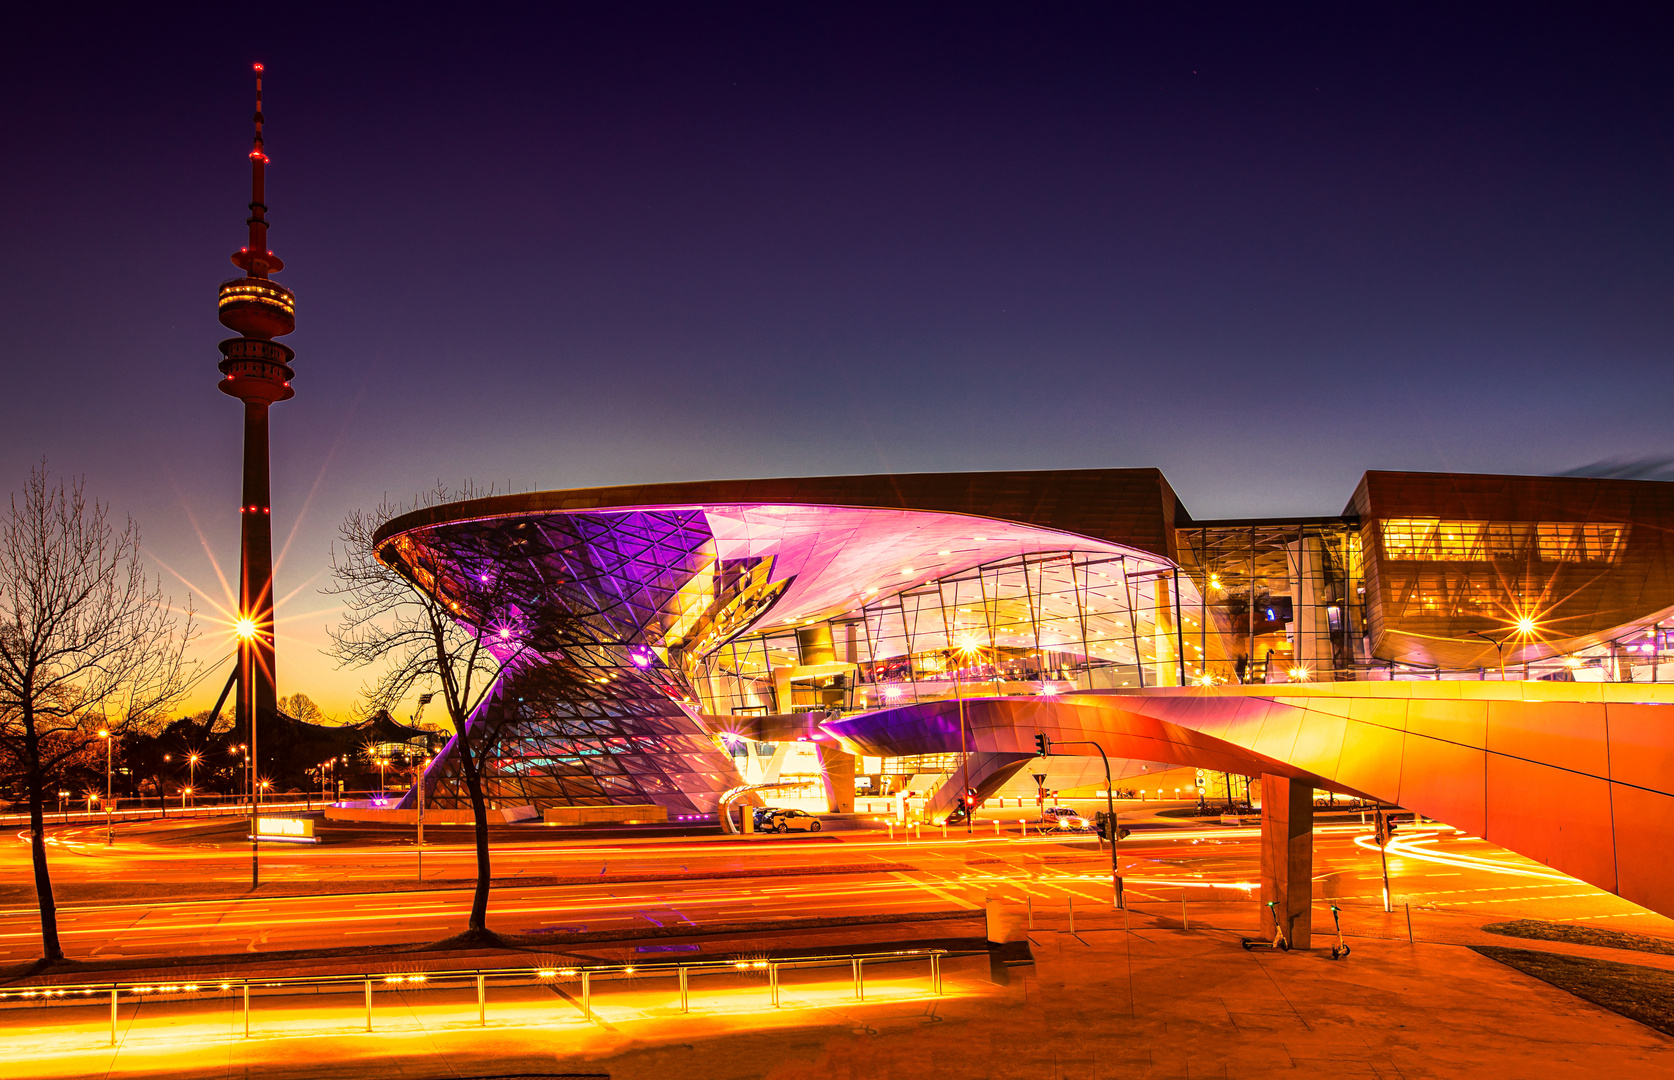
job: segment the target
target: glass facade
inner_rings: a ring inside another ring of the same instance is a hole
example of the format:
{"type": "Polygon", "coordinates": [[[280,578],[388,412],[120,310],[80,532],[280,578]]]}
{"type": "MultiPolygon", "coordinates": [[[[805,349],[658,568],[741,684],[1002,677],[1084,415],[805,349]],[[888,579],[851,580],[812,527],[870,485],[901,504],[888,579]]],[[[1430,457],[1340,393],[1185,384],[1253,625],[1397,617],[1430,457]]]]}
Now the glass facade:
{"type": "Polygon", "coordinates": [[[973,565],[888,594],[879,592],[851,609],[829,617],[742,635],[693,663],[692,679],[706,711],[720,715],[863,709],[964,695],[1056,694],[1097,689],[1179,685],[1189,669],[1182,654],[1181,611],[1198,603],[1194,585],[1171,569],[1158,569],[1155,560],[1074,551],[1044,551],[973,565]]]}
{"type": "Polygon", "coordinates": [[[1183,573],[1194,586],[1197,605],[1186,604],[1184,644],[1190,659],[1189,678],[1199,684],[1329,681],[1354,677],[1362,659],[1364,624],[1364,585],[1359,531],[1352,525],[1339,519],[1312,522],[1204,524],[1177,531],[1183,573]]]}

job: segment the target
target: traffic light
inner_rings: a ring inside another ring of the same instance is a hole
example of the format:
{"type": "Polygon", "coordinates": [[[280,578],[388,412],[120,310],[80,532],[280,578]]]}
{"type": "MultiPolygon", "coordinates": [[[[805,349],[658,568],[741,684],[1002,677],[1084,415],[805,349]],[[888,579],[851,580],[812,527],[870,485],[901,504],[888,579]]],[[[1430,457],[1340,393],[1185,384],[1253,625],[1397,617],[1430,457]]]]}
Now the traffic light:
{"type": "Polygon", "coordinates": [[[1051,752],[1051,745],[1049,737],[1043,733],[1037,732],[1035,736],[1035,741],[1037,748],[1037,752],[1039,756],[1049,756],[1051,752]]]}
{"type": "Polygon", "coordinates": [[[1387,845],[1398,825],[1385,813],[1380,811],[1376,814],[1375,823],[1375,840],[1379,847],[1383,847],[1387,845]]]}
{"type": "MultiPolygon", "coordinates": [[[[1095,813],[1094,826],[1098,836],[1102,839],[1109,839],[1109,815],[1104,811],[1099,811],[1095,813]]],[[[1129,835],[1131,830],[1125,826],[1119,828],[1118,839],[1124,839],[1129,835]]]]}

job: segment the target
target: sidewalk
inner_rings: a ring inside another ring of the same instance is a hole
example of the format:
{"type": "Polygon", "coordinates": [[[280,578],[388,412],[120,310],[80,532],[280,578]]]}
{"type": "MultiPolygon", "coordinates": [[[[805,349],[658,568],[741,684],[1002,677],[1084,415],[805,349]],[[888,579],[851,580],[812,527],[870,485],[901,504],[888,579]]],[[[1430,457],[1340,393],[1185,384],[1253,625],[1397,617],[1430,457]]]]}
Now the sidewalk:
{"type": "MultiPolygon", "coordinates": [[[[281,1015],[278,1001],[264,1004],[255,1038],[243,1039],[232,1010],[220,1021],[167,1016],[162,1004],[142,1006],[116,1051],[99,1044],[97,1015],[79,1032],[31,1030],[30,1012],[0,1012],[0,1035],[9,1047],[0,1077],[334,1077],[399,1075],[416,1078],[531,1073],[604,1073],[617,1080],[860,1080],[970,1078],[1049,1080],[1302,1077],[1419,1080],[1432,1077],[1609,1078],[1674,1075],[1674,1041],[1459,946],[1354,935],[1352,957],[1335,963],[1324,953],[1244,952],[1230,930],[1120,929],[1114,918],[1078,920],[1078,936],[1042,919],[1031,939],[1037,965],[1012,969],[1010,985],[993,985],[978,964],[948,973],[948,996],[931,996],[922,977],[907,971],[878,980],[877,999],[857,1003],[840,983],[812,981],[787,987],[784,1008],[769,1008],[759,988],[717,991],[689,1016],[678,1013],[670,985],[627,983],[592,997],[600,1021],[588,1024],[567,994],[494,1002],[488,1029],[476,1027],[475,1004],[392,991],[380,996],[375,1032],[365,1033],[359,1001],[297,1000],[297,1015],[281,1015]]],[[[1497,943],[1536,948],[1551,944],[1481,935],[1497,943]]],[[[1660,958],[1605,950],[1622,963],[1660,958]]]]}

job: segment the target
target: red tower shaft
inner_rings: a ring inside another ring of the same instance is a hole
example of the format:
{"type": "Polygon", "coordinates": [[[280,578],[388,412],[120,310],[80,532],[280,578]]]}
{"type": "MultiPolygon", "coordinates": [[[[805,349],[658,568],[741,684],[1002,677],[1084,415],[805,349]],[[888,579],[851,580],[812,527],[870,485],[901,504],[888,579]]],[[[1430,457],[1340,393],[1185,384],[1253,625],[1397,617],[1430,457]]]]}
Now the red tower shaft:
{"type": "Polygon", "coordinates": [[[268,274],[281,270],[284,263],[268,250],[265,193],[265,155],[261,92],[261,65],[256,65],[257,93],[253,147],[250,156],[253,172],[247,246],[231,257],[245,276],[221,283],[218,319],[241,336],[221,342],[220,389],[244,403],[244,435],[241,516],[239,623],[239,695],[235,716],[250,748],[251,782],[256,785],[261,771],[256,751],[256,724],[277,714],[268,412],[271,404],[292,398],[292,350],[272,340],[294,330],[294,296],[288,288],[270,280],[268,274]]]}

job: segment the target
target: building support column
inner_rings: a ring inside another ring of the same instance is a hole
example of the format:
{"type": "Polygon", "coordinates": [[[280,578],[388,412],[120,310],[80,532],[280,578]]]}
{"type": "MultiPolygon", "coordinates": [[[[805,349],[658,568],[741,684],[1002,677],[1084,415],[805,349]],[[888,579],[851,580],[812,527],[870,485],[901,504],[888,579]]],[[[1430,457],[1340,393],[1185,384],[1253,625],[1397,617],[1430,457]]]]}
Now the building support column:
{"type": "Polygon", "coordinates": [[[1261,867],[1262,937],[1272,940],[1276,917],[1285,923],[1292,949],[1311,948],[1313,788],[1308,784],[1277,775],[1263,774],[1261,778],[1262,809],[1261,826],[1261,867]]]}
{"type": "Polygon", "coordinates": [[[855,800],[856,756],[845,752],[837,743],[815,742],[821,773],[821,777],[828,805],[828,811],[832,813],[853,813],[855,800]]]}

